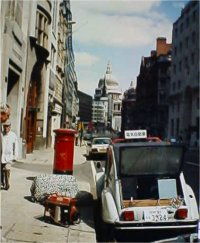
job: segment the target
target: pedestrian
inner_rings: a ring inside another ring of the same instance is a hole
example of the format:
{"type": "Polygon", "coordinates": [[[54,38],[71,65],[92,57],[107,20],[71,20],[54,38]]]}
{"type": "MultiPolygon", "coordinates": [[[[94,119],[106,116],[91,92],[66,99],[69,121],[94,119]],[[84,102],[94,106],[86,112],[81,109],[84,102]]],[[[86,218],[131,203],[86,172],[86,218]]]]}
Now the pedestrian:
{"type": "Polygon", "coordinates": [[[79,135],[77,131],[75,134],[75,145],[78,146],[78,139],[79,135]]]}
{"type": "Polygon", "coordinates": [[[10,186],[9,182],[11,165],[14,160],[15,162],[18,156],[18,142],[16,134],[12,131],[11,130],[11,123],[8,119],[4,124],[3,122],[2,144],[2,148],[1,165],[1,182],[4,189],[8,190],[10,186]]]}
{"type": "Polygon", "coordinates": [[[1,102],[0,111],[0,122],[3,123],[9,118],[10,114],[10,106],[6,104],[2,103],[1,102]]]}
{"type": "MultiPolygon", "coordinates": [[[[10,114],[10,109],[9,105],[5,104],[6,103],[1,103],[0,108],[0,158],[2,158],[2,123],[7,122],[5,121],[9,118],[10,114]]],[[[2,181],[2,177],[1,175],[1,179],[2,181]]],[[[2,168],[1,171],[2,173],[2,168]]]]}
{"type": "Polygon", "coordinates": [[[79,132],[79,135],[80,147],[82,146],[83,135],[83,131],[82,128],[79,132]]]}

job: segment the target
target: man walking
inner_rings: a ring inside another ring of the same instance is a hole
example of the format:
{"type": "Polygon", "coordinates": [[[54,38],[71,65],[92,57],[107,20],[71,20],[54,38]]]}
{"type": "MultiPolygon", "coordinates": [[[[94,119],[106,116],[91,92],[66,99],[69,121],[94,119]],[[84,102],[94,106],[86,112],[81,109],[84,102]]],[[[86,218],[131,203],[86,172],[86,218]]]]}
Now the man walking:
{"type": "Polygon", "coordinates": [[[3,125],[2,144],[2,149],[1,168],[1,180],[3,187],[7,190],[8,190],[10,186],[9,181],[10,174],[10,170],[12,162],[16,160],[18,156],[18,142],[16,134],[12,131],[11,130],[11,123],[8,119],[3,125]]]}

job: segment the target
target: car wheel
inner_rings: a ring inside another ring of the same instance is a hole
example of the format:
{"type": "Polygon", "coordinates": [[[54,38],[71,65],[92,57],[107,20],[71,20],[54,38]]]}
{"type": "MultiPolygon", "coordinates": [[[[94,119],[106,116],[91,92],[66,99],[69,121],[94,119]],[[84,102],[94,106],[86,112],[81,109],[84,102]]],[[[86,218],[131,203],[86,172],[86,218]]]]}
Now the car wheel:
{"type": "Polygon", "coordinates": [[[103,242],[116,242],[115,238],[114,229],[113,225],[103,222],[102,221],[102,226],[101,224],[102,230],[102,234],[103,242]]]}

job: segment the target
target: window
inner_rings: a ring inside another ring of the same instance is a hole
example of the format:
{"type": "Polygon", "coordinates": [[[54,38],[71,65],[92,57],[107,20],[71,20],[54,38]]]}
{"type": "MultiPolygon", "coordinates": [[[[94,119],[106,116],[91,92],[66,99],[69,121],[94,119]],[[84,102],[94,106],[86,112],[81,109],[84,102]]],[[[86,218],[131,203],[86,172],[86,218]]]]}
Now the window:
{"type": "Polygon", "coordinates": [[[47,49],[48,47],[48,28],[49,22],[47,17],[45,13],[40,9],[37,10],[36,23],[36,31],[37,43],[47,49]]]}
{"type": "Polygon", "coordinates": [[[193,52],[191,55],[191,64],[194,65],[195,61],[195,54],[193,52]]]}
{"type": "Polygon", "coordinates": [[[189,44],[189,37],[186,37],[185,40],[185,47],[188,48],[189,44]]]}
{"type": "Polygon", "coordinates": [[[194,30],[192,33],[192,44],[194,44],[196,40],[196,32],[194,30]]]}
{"type": "Polygon", "coordinates": [[[189,27],[189,21],[190,23],[189,19],[189,15],[186,19],[186,27],[189,27]]]}
{"type": "Polygon", "coordinates": [[[197,16],[196,11],[197,10],[194,10],[192,16],[193,21],[195,22],[196,20],[196,14],[197,16]]]}
{"type": "Polygon", "coordinates": [[[177,105],[177,112],[181,111],[180,110],[180,102],[178,102],[177,105]]]}
{"type": "Polygon", "coordinates": [[[171,109],[174,114],[174,103],[172,103],[171,109]]]}
{"type": "Polygon", "coordinates": [[[51,47],[51,63],[52,67],[55,67],[55,53],[56,51],[53,45],[51,47]]]}
{"type": "Polygon", "coordinates": [[[172,90],[175,91],[176,87],[176,83],[174,81],[172,85],[172,90]]]}
{"type": "Polygon", "coordinates": [[[176,74],[176,64],[175,66],[174,64],[173,69],[174,74],[176,74]]]}
{"type": "Polygon", "coordinates": [[[182,34],[183,30],[183,23],[181,23],[180,27],[180,31],[182,34]]]}
{"type": "Polygon", "coordinates": [[[179,36],[178,35],[178,30],[179,29],[175,28],[175,37],[179,36]]]}
{"type": "Polygon", "coordinates": [[[182,88],[181,87],[181,82],[182,81],[178,80],[178,89],[182,88]]]}
{"type": "Polygon", "coordinates": [[[188,68],[188,58],[186,56],[184,60],[185,64],[185,68],[188,68]]]}
{"type": "Polygon", "coordinates": [[[177,53],[177,47],[175,47],[174,50],[174,54],[176,57],[177,53]]]}
{"type": "Polygon", "coordinates": [[[182,51],[182,42],[180,42],[179,47],[181,53],[182,51]]]}
{"type": "Polygon", "coordinates": [[[179,70],[181,73],[182,69],[182,61],[180,61],[179,64],[179,70]]]}

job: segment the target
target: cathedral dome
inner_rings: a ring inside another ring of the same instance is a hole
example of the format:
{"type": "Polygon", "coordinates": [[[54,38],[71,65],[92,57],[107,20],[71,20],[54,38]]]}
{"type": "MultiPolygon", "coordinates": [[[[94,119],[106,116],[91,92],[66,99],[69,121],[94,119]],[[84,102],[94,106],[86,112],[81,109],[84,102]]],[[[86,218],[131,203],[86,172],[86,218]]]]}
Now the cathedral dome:
{"type": "Polygon", "coordinates": [[[112,74],[111,64],[109,63],[108,62],[106,73],[104,76],[104,78],[100,79],[99,82],[98,86],[99,88],[103,88],[105,84],[106,89],[110,89],[108,90],[113,89],[111,90],[115,89],[118,89],[119,87],[119,85],[115,78],[112,74]]]}

